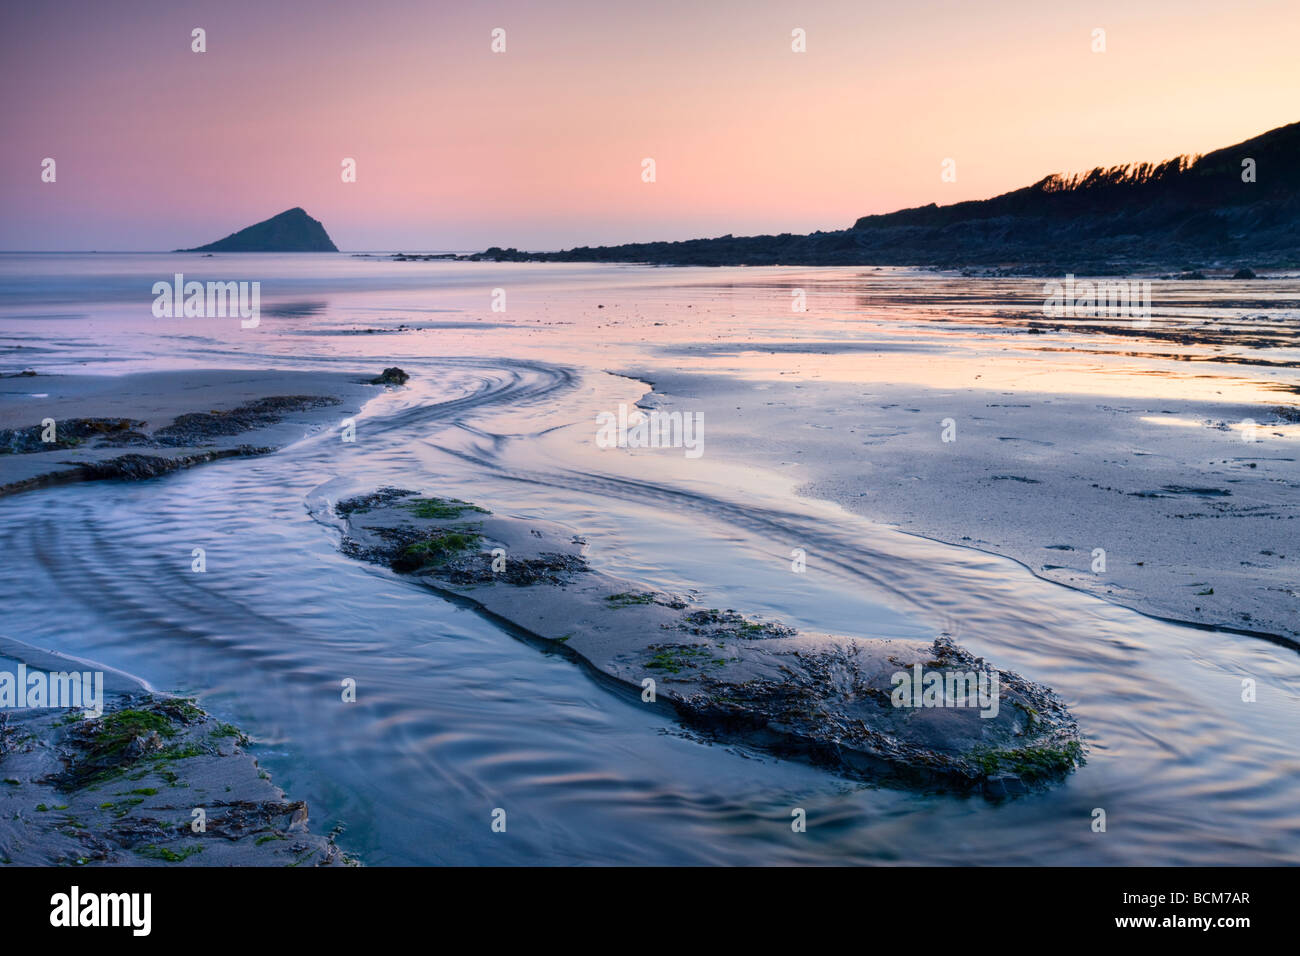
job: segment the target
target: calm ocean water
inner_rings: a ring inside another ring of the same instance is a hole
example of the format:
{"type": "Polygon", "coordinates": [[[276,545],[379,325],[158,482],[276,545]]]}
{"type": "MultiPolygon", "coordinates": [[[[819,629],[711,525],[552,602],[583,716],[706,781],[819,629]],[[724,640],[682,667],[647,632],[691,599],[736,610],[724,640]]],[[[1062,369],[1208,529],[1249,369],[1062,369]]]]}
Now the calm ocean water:
{"type": "MultiPolygon", "coordinates": [[[[355,446],[322,431],[266,458],[223,462],[143,484],[83,484],[0,499],[2,636],[130,671],[161,690],[198,695],[204,707],[246,729],[275,781],[310,804],[314,829],[346,828],[339,843],[368,863],[862,863],[1239,864],[1300,862],[1300,655],[1268,642],[1165,623],[1041,580],[1010,560],[902,534],[791,493],[791,479],[743,461],[747,435],[713,435],[730,463],[690,469],[681,457],[617,459],[590,447],[594,412],[641,398],[656,368],[752,375],[747,343],[810,343],[897,352],[891,375],[916,385],[935,384],[928,355],[996,363],[1008,347],[1000,331],[1042,307],[1041,280],[957,278],[895,269],[670,269],[527,264],[409,263],[343,256],[66,255],[0,255],[0,371],[119,373],[160,368],[287,368],[369,371],[396,364],[414,375],[409,387],[375,398],[360,415],[355,446]],[[988,659],[1056,688],[1090,737],[1089,763],[1056,789],[1003,803],[877,788],[694,735],[597,686],[576,667],[385,571],[341,558],[324,502],[385,483],[484,502],[496,511],[554,519],[588,538],[592,563],[669,589],[694,588],[707,605],[761,612],[816,630],[925,639],[945,630],[988,659]],[[250,331],[231,320],[153,318],[151,286],[179,272],[188,280],[261,281],[262,325],[250,331]],[[784,557],[795,544],[839,559],[821,574],[793,577],[784,557]],[[1248,707],[1222,691],[1255,674],[1271,689],[1248,707]],[[334,707],[341,678],[358,679],[358,705],[334,707]],[[189,573],[190,549],[206,547],[208,574],[189,573]],[[490,832],[492,808],[508,809],[508,833],[490,832]],[[790,808],[807,809],[807,833],[790,832],[790,808]],[[1109,832],[1091,832],[1092,808],[1107,809],[1109,832]],[[791,312],[793,287],[806,289],[810,312],[791,312]],[[491,311],[495,289],[506,290],[506,311],[491,311]]],[[[1212,319],[1257,329],[1294,322],[1295,280],[1239,288],[1210,283],[1161,283],[1155,323],[1212,319]]],[[[1284,381],[1291,369],[1259,366],[1240,389],[1284,381]]],[[[1067,376],[1072,358],[1047,356],[1051,335],[1035,346],[1067,376]]],[[[1166,359],[1126,354],[1125,370],[1166,359]]],[[[1227,375],[1227,368],[1201,361],[1195,375],[1227,375]]]]}

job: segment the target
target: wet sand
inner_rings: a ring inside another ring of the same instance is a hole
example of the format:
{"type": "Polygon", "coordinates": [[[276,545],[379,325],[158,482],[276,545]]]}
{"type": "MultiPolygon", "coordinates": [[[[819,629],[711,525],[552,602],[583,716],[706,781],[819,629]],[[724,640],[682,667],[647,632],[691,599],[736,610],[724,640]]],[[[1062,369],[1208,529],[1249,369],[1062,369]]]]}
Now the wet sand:
{"type": "Polygon", "coordinates": [[[1280,638],[1300,647],[1300,427],[1294,407],[1270,404],[1040,392],[972,387],[936,388],[866,381],[861,385],[811,380],[807,365],[801,374],[777,380],[638,370],[635,375],[654,376],[654,392],[643,404],[663,409],[708,407],[709,456],[764,465],[792,481],[802,495],[831,501],[871,520],[940,541],[1011,557],[1042,577],[1158,617],[1280,638]]]}

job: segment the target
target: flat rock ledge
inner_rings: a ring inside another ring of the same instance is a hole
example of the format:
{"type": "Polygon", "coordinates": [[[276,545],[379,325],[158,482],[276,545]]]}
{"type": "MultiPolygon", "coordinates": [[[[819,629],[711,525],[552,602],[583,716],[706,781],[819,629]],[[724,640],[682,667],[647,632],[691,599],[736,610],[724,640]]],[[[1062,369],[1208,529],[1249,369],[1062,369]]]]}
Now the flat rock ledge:
{"type": "Polygon", "coordinates": [[[103,480],[141,481],[213,461],[236,457],[252,457],[273,453],[276,447],[232,442],[231,437],[280,423],[285,415],[342,404],[335,396],[273,396],[246,403],[230,410],[187,413],[150,432],[145,421],[128,418],[72,418],[58,423],[56,442],[45,443],[41,424],[15,429],[0,429],[0,456],[33,456],[45,464],[30,471],[34,472],[8,481],[0,476],[0,495],[68,483],[103,480]],[[84,456],[83,460],[68,460],[63,456],[74,450],[84,456]]]}
{"type": "Polygon", "coordinates": [[[720,741],[745,744],[779,756],[805,760],[872,783],[926,790],[972,792],[997,800],[1056,784],[1085,760],[1085,745],[1075,720],[1052,690],[978,659],[942,634],[930,642],[876,639],[813,633],[736,612],[693,605],[685,598],[597,571],[587,564],[584,539],[553,523],[497,516],[473,503],[390,487],[335,503],[332,514],[340,527],[342,553],[414,576],[441,595],[471,604],[526,639],[570,656],[610,687],[637,695],[646,706],[670,706],[683,723],[720,741]],[[940,681],[938,692],[926,698],[902,689],[900,674],[940,681]],[[983,686],[985,698],[966,697],[966,689],[983,686]]]}
{"type": "Polygon", "coordinates": [[[253,866],[357,865],[334,844],[335,832],[326,837],[308,832],[308,805],[288,799],[244,748],[249,740],[235,727],[217,721],[187,699],[140,693],[109,694],[101,717],[92,717],[76,710],[22,709],[0,711],[0,865],[253,866]]]}

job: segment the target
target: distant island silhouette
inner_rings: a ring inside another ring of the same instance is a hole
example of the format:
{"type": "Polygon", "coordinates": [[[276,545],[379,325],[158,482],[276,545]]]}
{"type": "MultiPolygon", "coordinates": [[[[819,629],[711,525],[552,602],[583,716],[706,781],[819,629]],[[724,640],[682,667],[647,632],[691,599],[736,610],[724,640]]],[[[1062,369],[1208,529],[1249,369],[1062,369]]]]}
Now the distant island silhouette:
{"type": "Polygon", "coordinates": [[[988,199],[941,206],[934,204],[859,218],[850,228],[804,235],[790,234],[648,242],[534,253],[496,247],[464,258],[493,261],[631,262],[671,265],[890,265],[971,268],[1049,274],[1067,272],[1101,274],[1153,268],[1182,270],[1239,265],[1279,268],[1300,266],[1300,122],[1202,156],[1181,156],[1162,162],[1096,168],[1076,176],[1050,175],[1032,185],[988,199]]]}
{"type": "Polygon", "coordinates": [[[339,252],[319,221],[311,217],[301,207],[295,207],[268,219],[250,226],[219,240],[196,248],[175,250],[179,252],[339,252]]]}

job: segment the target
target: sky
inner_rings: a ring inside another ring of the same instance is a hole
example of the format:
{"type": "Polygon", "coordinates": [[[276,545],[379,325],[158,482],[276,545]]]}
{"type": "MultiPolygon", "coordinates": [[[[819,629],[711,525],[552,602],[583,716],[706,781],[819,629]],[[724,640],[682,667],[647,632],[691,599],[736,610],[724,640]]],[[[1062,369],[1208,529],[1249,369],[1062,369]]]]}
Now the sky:
{"type": "Polygon", "coordinates": [[[435,0],[218,0],[47,0],[3,5],[0,24],[0,250],[154,251],[204,244],[296,205],[308,210],[344,251],[478,250],[493,245],[537,250],[636,241],[845,228],[861,215],[993,196],[1058,172],[1211,151],[1300,119],[1300,3],[1295,0],[1137,0],[1082,2],[931,0],[735,0],[536,0],[448,4],[435,0]],[[206,32],[206,53],[192,52],[193,29],[206,32]],[[342,182],[342,163],[356,160],[356,182],[342,182]],[[55,159],[55,182],[42,182],[44,159],[55,159]],[[505,53],[491,50],[495,28],[505,30],[505,53]],[[795,29],[806,32],[806,53],[791,49],[795,29]],[[654,159],[655,182],[642,181],[645,158],[654,159]],[[944,159],[954,160],[955,182],[941,179],[944,159]],[[1093,52],[1096,29],[1105,30],[1105,52],[1093,52]]]}

